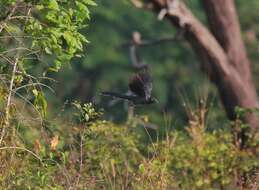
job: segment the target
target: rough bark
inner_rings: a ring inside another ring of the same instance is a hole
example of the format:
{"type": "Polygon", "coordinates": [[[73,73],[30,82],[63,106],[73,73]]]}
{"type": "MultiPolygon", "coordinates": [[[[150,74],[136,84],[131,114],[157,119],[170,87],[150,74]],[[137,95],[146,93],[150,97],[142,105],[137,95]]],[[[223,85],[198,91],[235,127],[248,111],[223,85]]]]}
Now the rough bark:
{"type": "Polygon", "coordinates": [[[249,92],[250,96],[251,101],[253,99],[255,103],[255,107],[258,107],[258,103],[256,91],[254,85],[252,78],[252,74],[249,60],[247,56],[246,50],[241,35],[241,31],[239,22],[238,17],[236,11],[234,0],[203,0],[204,9],[207,15],[209,27],[210,27],[211,31],[218,42],[224,50],[228,58],[229,63],[233,65],[239,74],[243,81],[243,85],[246,87],[249,92]]]}
{"type": "MultiPolygon", "coordinates": [[[[159,13],[166,12],[165,17],[169,19],[172,24],[184,31],[185,37],[199,57],[201,61],[202,70],[206,73],[218,89],[222,102],[229,118],[231,119],[235,119],[235,107],[238,106],[246,108],[254,108],[259,106],[255,87],[253,83],[250,68],[250,63],[247,57],[245,49],[240,32],[240,28],[237,17],[233,0],[203,0],[208,18],[208,22],[212,32],[209,31],[191,12],[182,1],[174,0],[170,1],[162,0],[150,0],[147,2],[151,3],[153,10],[159,13]]],[[[259,128],[259,118],[254,114],[246,114],[245,121],[254,129],[259,128]]]]}
{"type": "Polygon", "coordinates": [[[241,37],[241,32],[239,23],[235,7],[234,0],[203,0],[204,9],[207,15],[208,23],[213,34],[226,53],[231,64],[233,64],[238,72],[243,75],[244,79],[251,81],[251,77],[250,64],[249,60],[247,56],[243,41],[241,37]]]}

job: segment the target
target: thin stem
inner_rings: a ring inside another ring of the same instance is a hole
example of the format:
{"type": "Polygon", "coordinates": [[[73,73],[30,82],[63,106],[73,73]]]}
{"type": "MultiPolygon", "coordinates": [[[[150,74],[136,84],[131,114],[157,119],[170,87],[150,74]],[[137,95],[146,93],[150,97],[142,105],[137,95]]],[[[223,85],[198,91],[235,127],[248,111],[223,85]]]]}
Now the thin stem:
{"type": "Polygon", "coordinates": [[[5,111],[5,119],[3,127],[1,133],[0,144],[0,146],[2,142],[5,134],[5,130],[7,126],[9,126],[10,109],[12,94],[14,83],[15,76],[16,72],[19,59],[19,57],[18,55],[15,59],[15,61],[13,67],[12,75],[9,87],[9,92],[7,100],[7,103],[5,111]]]}
{"type": "Polygon", "coordinates": [[[9,20],[15,12],[17,8],[17,5],[15,5],[10,12],[4,21],[0,22],[0,34],[4,28],[5,28],[6,24],[5,22],[9,20]]]}
{"type": "Polygon", "coordinates": [[[14,83],[15,75],[17,67],[17,65],[19,60],[18,56],[15,60],[13,68],[12,75],[9,88],[9,92],[7,101],[6,112],[6,116],[8,119],[10,108],[11,103],[12,91],[14,83]]]}
{"type": "Polygon", "coordinates": [[[13,149],[22,150],[27,152],[34,156],[36,158],[42,163],[42,159],[36,154],[30,150],[22,147],[10,146],[6,147],[0,147],[0,150],[13,149]]]}
{"type": "Polygon", "coordinates": [[[80,158],[79,169],[77,177],[76,186],[77,187],[78,187],[78,183],[79,184],[82,173],[83,167],[83,134],[81,134],[80,137],[80,158]]]}

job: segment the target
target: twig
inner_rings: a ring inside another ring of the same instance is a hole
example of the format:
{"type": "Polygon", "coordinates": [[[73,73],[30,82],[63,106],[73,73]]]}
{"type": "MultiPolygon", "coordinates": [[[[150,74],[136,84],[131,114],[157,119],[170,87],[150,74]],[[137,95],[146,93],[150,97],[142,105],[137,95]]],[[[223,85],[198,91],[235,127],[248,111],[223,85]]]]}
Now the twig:
{"type": "Polygon", "coordinates": [[[5,26],[5,22],[9,20],[12,16],[16,10],[17,6],[17,3],[12,9],[6,18],[1,22],[0,23],[0,33],[1,33],[5,26]]]}
{"type": "Polygon", "coordinates": [[[122,44],[121,46],[124,47],[132,46],[132,45],[141,47],[145,46],[149,46],[161,44],[162,43],[177,42],[182,39],[183,35],[183,31],[178,31],[175,36],[169,37],[163,37],[158,39],[148,40],[142,40],[138,43],[137,44],[132,40],[122,44]]]}
{"type": "Polygon", "coordinates": [[[55,93],[54,89],[53,89],[49,86],[39,82],[35,82],[37,83],[32,83],[21,86],[15,89],[14,92],[16,92],[21,89],[31,86],[37,86],[35,85],[39,86],[42,86],[47,88],[53,93],[55,93]]]}
{"type": "Polygon", "coordinates": [[[26,18],[24,19],[32,18],[34,17],[26,16],[13,16],[9,18],[9,20],[22,19],[23,19],[26,18]]]}
{"type": "Polygon", "coordinates": [[[12,61],[11,59],[10,61],[10,58],[6,56],[4,56],[1,54],[0,53],[0,57],[7,61],[8,63],[9,64],[13,66],[14,65],[12,61]]]}
{"type": "Polygon", "coordinates": [[[80,137],[80,161],[78,175],[77,173],[76,187],[78,187],[78,183],[79,184],[82,173],[83,167],[83,134],[81,134],[80,137]]]}
{"type": "Polygon", "coordinates": [[[15,59],[15,61],[13,67],[12,75],[9,87],[9,92],[7,100],[7,103],[5,111],[5,118],[1,133],[0,144],[0,146],[2,142],[5,134],[5,130],[7,126],[9,126],[10,109],[12,93],[12,89],[13,89],[14,82],[17,66],[19,59],[19,52],[18,55],[15,59]]]}
{"type": "Polygon", "coordinates": [[[13,149],[22,150],[27,152],[34,156],[36,158],[42,163],[42,159],[35,153],[28,149],[21,147],[11,146],[7,146],[5,147],[0,147],[0,150],[11,149],[13,149]]]}
{"type": "Polygon", "coordinates": [[[15,75],[17,67],[17,65],[19,60],[18,56],[16,59],[15,57],[15,60],[13,68],[12,75],[9,88],[9,92],[7,101],[6,110],[6,115],[7,113],[6,117],[8,118],[9,110],[11,102],[12,91],[14,83],[15,75]]]}
{"type": "Polygon", "coordinates": [[[24,24],[23,31],[25,30],[27,22],[29,21],[29,18],[33,18],[29,16],[31,12],[32,7],[28,6],[30,7],[27,7],[28,9],[27,13],[25,17],[26,19],[24,24]]]}
{"type": "Polygon", "coordinates": [[[39,52],[39,50],[34,50],[23,47],[16,47],[18,48],[14,48],[4,51],[1,52],[0,55],[6,54],[11,52],[14,51],[20,50],[24,50],[29,52],[26,56],[33,54],[35,54],[39,52]]]}
{"type": "Polygon", "coordinates": [[[151,40],[142,40],[141,35],[139,32],[133,32],[132,36],[132,40],[129,41],[121,45],[122,46],[129,47],[129,51],[131,64],[133,67],[134,68],[139,69],[143,69],[148,68],[148,64],[144,63],[143,62],[142,60],[141,62],[137,53],[137,47],[144,47],[148,46],[157,45],[161,43],[170,42],[175,42],[180,40],[183,36],[183,32],[184,31],[180,30],[176,32],[175,36],[171,37],[165,37],[157,39],[151,40]]]}
{"type": "Polygon", "coordinates": [[[46,39],[49,37],[43,37],[45,36],[40,37],[28,36],[20,36],[10,35],[6,35],[4,36],[0,36],[0,39],[13,38],[26,38],[39,39],[39,40],[42,39],[46,39]]]}

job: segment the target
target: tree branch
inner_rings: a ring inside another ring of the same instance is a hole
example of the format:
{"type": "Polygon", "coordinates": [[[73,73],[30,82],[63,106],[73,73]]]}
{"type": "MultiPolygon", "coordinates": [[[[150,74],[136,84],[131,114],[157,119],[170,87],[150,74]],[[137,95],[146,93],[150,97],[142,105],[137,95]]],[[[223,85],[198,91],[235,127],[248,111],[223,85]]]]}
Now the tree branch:
{"type": "Polygon", "coordinates": [[[157,45],[161,43],[175,42],[178,41],[183,38],[183,33],[185,33],[181,30],[180,30],[178,31],[177,31],[176,35],[172,37],[163,37],[158,39],[144,40],[141,38],[141,34],[138,32],[133,32],[132,36],[132,40],[122,44],[121,46],[123,47],[127,47],[129,48],[130,60],[133,67],[133,68],[140,69],[147,68],[148,66],[148,64],[142,62],[139,57],[137,53],[137,48],[139,47],[143,47],[157,45]]]}
{"type": "Polygon", "coordinates": [[[183,35],[184,32],[182,31],[178,31],[180,32],[177,32],[175,36],[163,37],[156,39],[142,40],[138,43],[137,44],[133,41],[131,40],[122,44],[122,47],[126,47],[134,45],[140,47],[150,46],[157,45],[164,43],[178,42],[178,41],[182,39],[183,35]]]}

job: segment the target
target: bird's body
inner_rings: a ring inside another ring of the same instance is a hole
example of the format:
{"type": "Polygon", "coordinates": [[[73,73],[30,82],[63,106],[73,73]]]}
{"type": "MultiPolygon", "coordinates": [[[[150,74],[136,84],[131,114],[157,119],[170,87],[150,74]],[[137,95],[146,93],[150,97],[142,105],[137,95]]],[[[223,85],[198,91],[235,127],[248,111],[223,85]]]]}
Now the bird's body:
{"type": "Polygon", "coordinates": [[[144,72],[134,75],[131,79],[129,83],[129,94],[123,94],[115,92],[102,92],[102,95],[109,96],[122,99],[127,100],[131,102],[136,105],[139,104],[151,104],[157,101],[156,100],[156,99],[152,97],[151,98],[152,84],[152,80],[150,74],[146,69],[144,72]]]}

